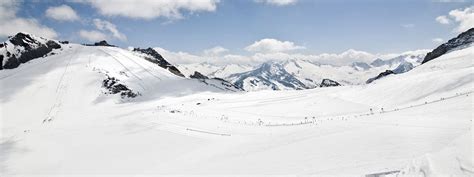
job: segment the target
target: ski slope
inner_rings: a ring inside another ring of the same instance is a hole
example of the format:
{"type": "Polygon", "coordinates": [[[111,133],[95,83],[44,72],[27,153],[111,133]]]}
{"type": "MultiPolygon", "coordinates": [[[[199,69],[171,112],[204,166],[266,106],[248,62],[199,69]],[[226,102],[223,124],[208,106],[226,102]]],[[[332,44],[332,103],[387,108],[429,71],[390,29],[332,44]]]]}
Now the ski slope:
{"type": "Polygon", "coordinates": [[[405,73],[386,77],[368,85],[348,86],[302,90],[242,92],[225,92],[205,85],[196,80],[181,78],[144,60],[125,50],[107,47],[89,47],[72,45],[60,54],[31,61],[14,70],[0,71],[0,82],[4,89],[0,90],[1,135],[0,140],[0,176],[136,176],[177,175],[279,175],[356,176],[392,172],[402,175],[445,175],[466,176],[473,175],[472,151],[473,79],[473,47],[451,52],[405,73]],[[105,74],[115,77],[142,95],[132,99],[122,99],[117,95],[104,95],[101,86],[105,74]]]}

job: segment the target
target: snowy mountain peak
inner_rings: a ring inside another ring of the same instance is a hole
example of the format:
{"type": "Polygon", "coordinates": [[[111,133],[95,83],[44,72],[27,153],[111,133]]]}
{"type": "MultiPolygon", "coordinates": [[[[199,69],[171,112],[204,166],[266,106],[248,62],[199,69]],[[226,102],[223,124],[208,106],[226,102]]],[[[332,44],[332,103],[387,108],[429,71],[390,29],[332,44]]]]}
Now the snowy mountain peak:
{"type": "Polygon", "coordinates": [[[12,69],[18,67],[20,64],[25,63],[33,59],[45,56],[49,53],[54,49],[58,49],[62,47],[58,42],[29,34],[20,32],[13,36],[12,36],[5,42],[0,45],[0,69],[12,69]]]}
{"type": "Polygon", "coordinates": [[[275,90],[298,89],[304,89],[309,88],[305,84],[300,81],[291,74],[287,72],[282,64],[277,62],[265,62],[258,67],[254,70],[242,73],[234,74],[228,77],[230,80],[234,82],[235,85],[246,90],[255,90],[270,89],[275,90]]]}
{"type": "Polygon", "coordinates": [[[168,70],[172,73],[178,76],[183,77],[185,76],[174,66],[167,61],[156,51],[152,48],[151,49],[150,47],[146,49],[136,48],[133,49],[134,52],[138,52],[144,54],[143,58],[144,57],[147,60],[158,65],[163,68],[168,70]]]}
{"type": "Polygon", "coordinates": [[[427,54],[425,58],[423,59],[422,63],[425,63],[438,57],[444,54],[457,49],[459,48],[463,48],[468,47],[474,42],[474,28],[472,28],[460,34],[456,37],[443,44],[439,46],[435,49],[427,54]]]}

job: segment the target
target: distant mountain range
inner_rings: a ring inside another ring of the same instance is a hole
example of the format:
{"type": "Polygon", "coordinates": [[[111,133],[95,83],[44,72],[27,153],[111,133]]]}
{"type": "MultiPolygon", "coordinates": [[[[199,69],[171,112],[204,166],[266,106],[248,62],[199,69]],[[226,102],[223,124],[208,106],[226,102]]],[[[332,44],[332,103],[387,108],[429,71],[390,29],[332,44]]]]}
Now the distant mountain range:
{"type": "Polygon", "coordinates": [[[187,77],[196,71],[206,76],[222,78],[247,91],[264,90],[292,90],[307,89],[321,87],[347,85],[354,85],[365,84],[368,80],[382,72],[388,70],[395,70],[400,73],[408,71],[421,63],[428,50],[420,50],[418,51],[408,52],[387,60],[377,59],[370,63],[360,62],[355,62],[350,65],[344,66],[338,66],[313,62],[301,59],[291,59],[284,61],[269,61],[256,66],[233,64],[219,66],[208,63],[201,63],[182,65],[177,66],[187,77]],[[327,84],[329,80],[338,84],[327,84]]]}
{"type": "MultiPolygon", "coordinates": [[[[369,63],[361,62],[355,62],[349,65],[343,66],[338,66],[319,63],[302,59],[291,59],[283,61],[269,61],[256,66],[236,64],[219,65],[215,65],[208,63],[200,63],[180,65],[174,65],[170,63],[153,48],[135,48],[131,50],[121,50],[133,55],[157,65],[178,77],[195,79],[207,85],[223,90],[238,91],[243,90],[247,91],[264,90],[291,90],[310,89],[320,87],[328,87],[346,85],[352,85],[369,84],[377,80],[393,74],[399,74],[407,72],[421,64],[425,63],[451,51],[461,48],[469,47],[474,41],[474,27],[456,37],[441,45],[432,51],[422,50],[404,53],[396,57],[389,59],[376,59],[369,63]]],[[[0,70],[5,69],[13,69],[34,59],[59,54],[68,47],[75,44],[70,44],[66,41],[61,41],[51,40],[24,33],[19,33],[11,37],[6,41],[0,44],[0,70]]],[[[85,46],[92,47],[107,47],[118,48],[109,44],[105,40],[97,43],[85,46]]]]}

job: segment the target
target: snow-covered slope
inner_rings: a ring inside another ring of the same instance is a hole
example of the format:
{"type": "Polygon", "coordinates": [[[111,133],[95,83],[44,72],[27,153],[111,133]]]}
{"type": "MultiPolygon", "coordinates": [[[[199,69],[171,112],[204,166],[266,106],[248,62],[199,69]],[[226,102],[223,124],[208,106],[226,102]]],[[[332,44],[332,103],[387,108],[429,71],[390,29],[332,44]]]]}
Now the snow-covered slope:
{"type": "MultiPolygon", "coordinates": [[[[402,74],[391,75],[369,85],[347,85],[320,89],[242,92],[229,92],[204,84],[198,80],[180,77],[134,53],[116,47],[88,46],[69,44],[62,46],[63,50],[54,55],[24,63],[17,68],[0,71],[0,113],[1,117],[0,150],[0,176],[118,176],[199,175],[204,176],[265,175],[362,176],[369,174],[421,174],[442,174],[458,176],[473,176],[472,158],[465,149],[472,149],[472,120],[474,75],[474,46],[452,51],[402,74]],[[109,95],[115,88],[126,95],[124,99],[117,95],[109,95]],[[130,92],[141,96],[128,98],[130,92]],[[128,90],[117,84],[125,85],[128,90]]],[[[314,68],[325,68],[324,64],[314,68]]]]}

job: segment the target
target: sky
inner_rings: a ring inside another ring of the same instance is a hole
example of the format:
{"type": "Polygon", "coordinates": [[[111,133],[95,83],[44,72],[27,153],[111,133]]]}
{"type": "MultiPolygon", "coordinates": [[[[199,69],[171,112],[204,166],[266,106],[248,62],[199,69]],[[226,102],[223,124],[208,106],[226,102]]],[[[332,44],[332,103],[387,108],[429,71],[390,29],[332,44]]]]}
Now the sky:
{"type": "MultiPolygon", "coordinates": [[[[6,40],[8,36],[20,31],[27,32],[40,36],[79,43],[90,43],[104,39],[113,44],[122,47],[153,47],[170,57],[177,62],[191,63],[200,61],[231,62],[244,60],[248,62],[263,61],[269,58],[309,58],[329,56],[334,58],[362,58],[366,60],[391,56],[407,51],[422,49],[432,49],[460,33],[474,26],[474,2],[470,0],[143,0],[139,1],[127,0],[15,0],[0,0],[0,39],[6,40]]],[[[346,63],[351,59],[341,59],[340,65],[346,63]]]]}

